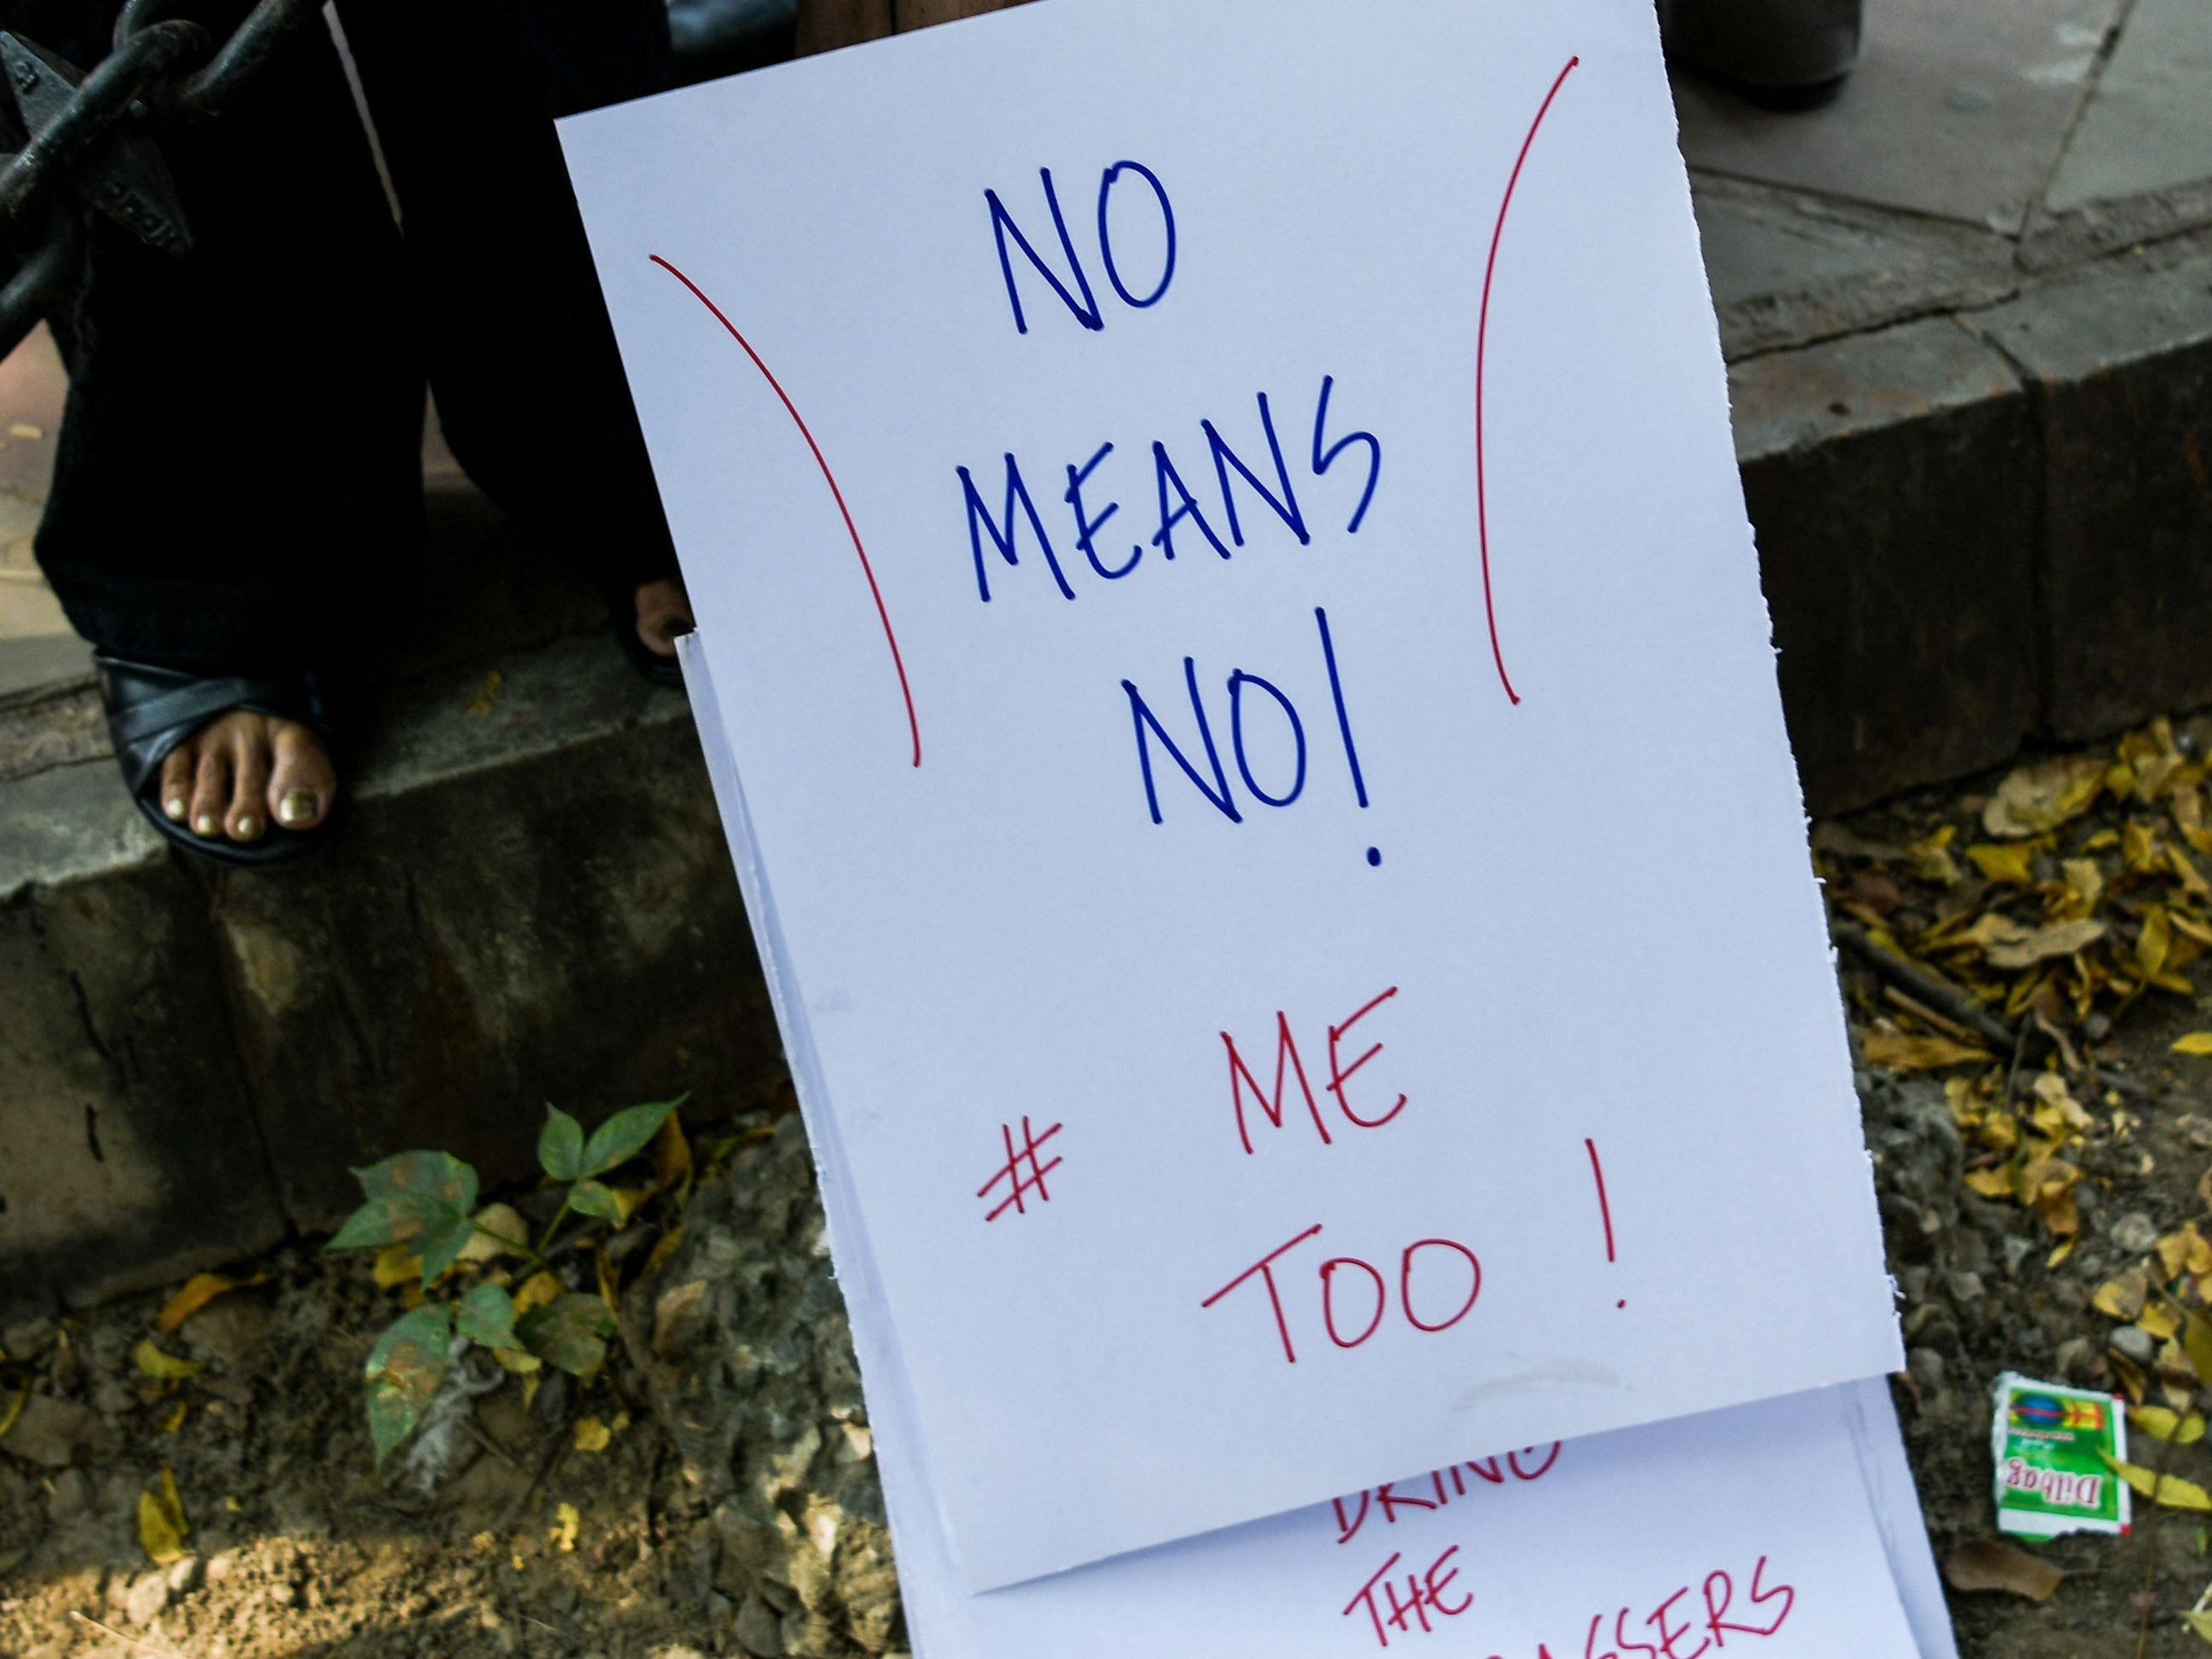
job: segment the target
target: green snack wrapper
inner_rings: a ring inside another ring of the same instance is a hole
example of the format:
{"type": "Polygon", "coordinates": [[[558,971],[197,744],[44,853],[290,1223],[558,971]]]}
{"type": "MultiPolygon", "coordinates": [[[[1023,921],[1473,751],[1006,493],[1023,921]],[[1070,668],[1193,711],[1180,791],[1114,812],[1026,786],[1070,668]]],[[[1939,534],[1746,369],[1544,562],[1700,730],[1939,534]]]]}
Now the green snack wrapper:
{"type": "Polygon", "coordinates": [[[2112,1466],[2126,1459],[2124,1403],[2108,1394],[2041,1382],[2008,1371],[1996,1379],[1992,1437],[1998,1529],[2003,1533],[2044,1539],[2078,1530],[2124,1534],[2130,1528],[2132,1493],[2112,1466]]]}

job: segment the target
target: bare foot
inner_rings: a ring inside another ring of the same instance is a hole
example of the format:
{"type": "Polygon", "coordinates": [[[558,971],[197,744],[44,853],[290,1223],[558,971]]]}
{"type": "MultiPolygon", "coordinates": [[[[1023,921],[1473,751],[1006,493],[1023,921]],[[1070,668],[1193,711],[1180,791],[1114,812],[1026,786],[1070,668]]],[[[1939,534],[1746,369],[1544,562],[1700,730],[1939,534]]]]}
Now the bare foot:
{"type": "Polygon", "coordinates": [[[673,658],[675,638],[693,630],[696,623],[687,597],[680,583],[671,578],[643,583],[636,588],[634,600],[639,638],[657,656],[673,658]]]}
{"type": "Polygon", "coordinates": [[[274,827],[296,831],[312,829],[328,818],[337,787],[333,767],[319,736],[303,724],[234,709],[194,732],[162,763],[160,799],[164,814],[204,839],[248,843],[258,841],[274,827]]]}

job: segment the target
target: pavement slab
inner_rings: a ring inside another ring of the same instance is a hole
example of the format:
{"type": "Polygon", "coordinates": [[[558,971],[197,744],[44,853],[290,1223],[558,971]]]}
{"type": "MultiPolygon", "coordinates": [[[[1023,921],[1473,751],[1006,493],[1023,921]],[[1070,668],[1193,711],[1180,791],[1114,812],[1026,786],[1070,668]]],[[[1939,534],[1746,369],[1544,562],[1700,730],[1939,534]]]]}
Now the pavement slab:
{"type": "Polygon", "coordinates": [[[1683,151],[1694,167],[2017,234],[2058,159],[2105,43],[2123,14],[2123,0],[1867,0],[1862,61],[1833,101],[1816,110],[1782,112],[1759,108],[1692,75],[1677,75],[1676,95],[1683,151]]]}

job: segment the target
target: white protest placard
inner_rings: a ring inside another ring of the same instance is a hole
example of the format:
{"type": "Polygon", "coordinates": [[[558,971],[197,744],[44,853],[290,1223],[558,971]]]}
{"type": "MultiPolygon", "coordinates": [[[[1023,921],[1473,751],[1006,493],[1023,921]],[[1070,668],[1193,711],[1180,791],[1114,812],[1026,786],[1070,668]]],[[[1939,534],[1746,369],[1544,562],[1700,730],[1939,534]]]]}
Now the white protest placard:
{"type": "Polygon", "coordinates": [[[1873,1375],[1900,1362],[1836,996],[1728,430],[1723,379],[1650,10],[1639,0],[1507,8],[1446,0],[1040,0],[1040,3],[574,119],[562,136],[696,607],[785,950],[787,1043],[806,1053],[872,1247],[893,1367],[958,1574],[981,1589],[1302,1506],[1407,1471],[1873,1375]]]}
{"type": "MultiPolygon", "coordinates": [[[[817,1070],[805,1050],[793,1056],[855,1346],[862,1365],[908,1631],[916,1659],[1119,1659],[1127,1653],[1200,1659],[1250,1650],[1287,1659],[1330,1659],[1395,1646],[1474,1659],[1703,1659],[1729,1648],[1815,1659],[1957,1659],[1956,1644],[1887,1383],[1880,1378],[1682,1419],[1461,1462],[1298,1511],[978,1595],[963,1589],[930,1494],[865,1224],[854,1198],[833,1115],[822,1109],[817,1070]]],[[[789,993],[786,952],[696,636],[680,650],[772,997],[784,1018],[789,993]]]]}

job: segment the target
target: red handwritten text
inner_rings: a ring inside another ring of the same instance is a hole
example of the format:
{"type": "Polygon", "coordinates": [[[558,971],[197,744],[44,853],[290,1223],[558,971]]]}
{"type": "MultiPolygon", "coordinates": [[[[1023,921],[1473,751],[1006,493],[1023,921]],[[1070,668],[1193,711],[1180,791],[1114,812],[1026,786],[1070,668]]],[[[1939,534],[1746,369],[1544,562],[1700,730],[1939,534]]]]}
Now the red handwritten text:
{"type": "Polygon", "coordinates": [[[1385,1524],[1396,1525],[1401,1510],[1424,1514],[1448,1507],[1455,1498],[1465,1498],[1480,1488],[1468,1486],[1468,1474],[1490,1486],[1503,1486],[1510,1480],[1525,1483],[1540,1480],[1554,1468],[1561,1452],[1559,1442],[1543,1448],[1526,1448],[1505,1455],[1455,1464],[1408,1482],[1389,1482],[1358,1493],[1354,1499],[1333,1499],[1340,1546],[1352,1540],[1372,1513],[1385,1524]]]}
{"type": "MultiPolygon", "coordinates": [[[[1220,1033],[1227,1054],[1234,1118],[1242,1146],[1248,1155],[1255,1151],[1246,1112],[1246,1090],[1272,1127],[1284,1127],[1286,1085],[1294,1079],[1313,1126],[1323,1145],[1334,1144],[1327,1119],[1308,1076],[1286,1013],[1278,1010],[1273,1092],[1264,1089],[1230,1032],[1220,1033]]],[[[1344,1039],[1364,1019],[1399,993],[1394,986],[1376,995],[1339,1024],[1327,1027],[1328,1078],[1325,1088],[1347,1121],[1360,1128],[1377,1128],[1394,1120],[1408,1103],[1407,1096],[1400,1092],[1395,1103],[1376,1115],[1364,1115],[1354,1105],[1347,1087],[1352,1077],[1382,1052],[1378,1041],[1346,1064],[1342,1053],[1344,1039]]]]}
{"type": "MultiPolygon", "coordinates": [[[[1401,1253],[1395,1297],[1405,1322],[1418,1332],[1436,1334],[1456,1326],[1474,1310],[1480,1292],[1482,1273],[1480,1261],[1471,1249],[1455,1240],[1432,1237],[1416,1240],[1401,1253]]],[[[1382,1323],[1392,1297],[1382,1272],[1356,1256],[1338,1256],[1324,1261],[1319,1268],[1322,1325],[1332,1343],[1340,1349],[1356,1349],[1374,1336],[1382,1323]]],[[[1323,1231],[1317,1223],[1273,1249],[1201,1301],[1208,1310],[1256,1277],[1265,1289],[1286,1362],[1296,1364],[1297,1356],[1276,1271],[1278,1261],[1323,1231]]]]}
{"type": "MultiPolygon", "coordinates": [[[[1683,1584],[1662,1597],[1639,1618],[1638,1607],[1623,1604],[1613,1614],[1595,1613],[1588,1622],[1583,1659],[1693,1659],[1727,1650],[1729,1637],[1768,1638],[1780,1632],[1794,1608],[1796,1592],[1790,1584],[1767,1583],[1769,1559],[1761,1555],[1753,1567],[1741,1607],[1733,1576],[1723,1569],[1708,1573],[1697,1588],[1683,1584]]],[[[1439,1555],[1423,1571],[1399,1571],[1403,1553],[1394,1553],[1342,1609],[1343,1617],[1364,1616],[1380,1648],[1389,1648],[1393,1635],[1432,1634],[1439,1620],[1459,1618],[1475,1604],[1473,1594],[1451,1588],[1460,1571],[1451,1561],[1460,1547],[1455,1546],[1439,1555]]],[[[1540,1643],[1534,1659],[1569,1659],[1574,1650],[1540,1643]]]]}

